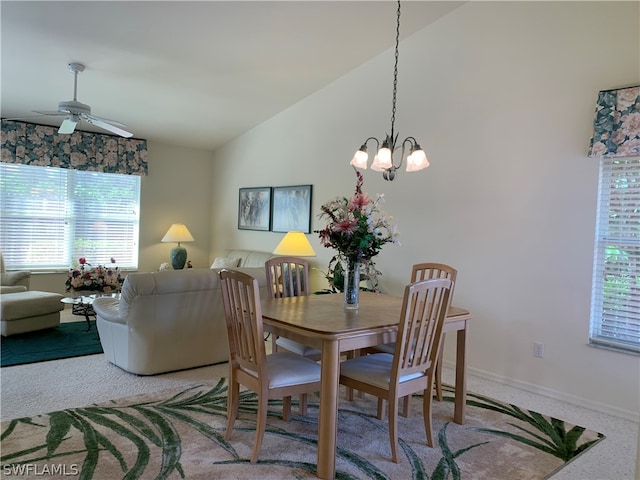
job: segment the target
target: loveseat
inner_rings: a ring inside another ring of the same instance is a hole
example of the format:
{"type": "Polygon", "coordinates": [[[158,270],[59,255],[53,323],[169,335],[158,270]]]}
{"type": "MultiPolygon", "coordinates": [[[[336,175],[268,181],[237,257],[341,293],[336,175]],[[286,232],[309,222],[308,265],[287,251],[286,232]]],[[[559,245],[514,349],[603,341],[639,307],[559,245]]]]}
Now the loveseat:
{"type": "MultiPolygon", "coordinates": [[[[150,375],[208,365],[228,361],[228,345],[224,313],[218,275],[219,268],[204,269],[167,270],[147,273],[130,273],[125,279],[119,299],[110,297],[98,298],[93,302],[100,339],[106,358],[112,363],[129,372],[141,375],[150,375]]],[[[269,253],[240,250],[232,250],[219,259],[238,259],[235,268],[233,260],[227,260],[225,267],[239,270],[257,278],[262,298],[267,298],[267,287],[264,262],[273,256],[269,253]]]]}

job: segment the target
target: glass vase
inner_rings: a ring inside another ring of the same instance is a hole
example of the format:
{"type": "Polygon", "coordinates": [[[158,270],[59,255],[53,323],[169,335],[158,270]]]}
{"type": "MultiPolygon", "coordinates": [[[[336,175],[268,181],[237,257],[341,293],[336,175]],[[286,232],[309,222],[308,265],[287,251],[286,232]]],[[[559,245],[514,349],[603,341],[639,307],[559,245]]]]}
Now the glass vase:
{"type": "Polygon", "coordinates": [[[351,310],[358,309],[359,303],[360,266],[360,262],[357,261],[347,260],[344,265],[344,309],[351,310]]]}

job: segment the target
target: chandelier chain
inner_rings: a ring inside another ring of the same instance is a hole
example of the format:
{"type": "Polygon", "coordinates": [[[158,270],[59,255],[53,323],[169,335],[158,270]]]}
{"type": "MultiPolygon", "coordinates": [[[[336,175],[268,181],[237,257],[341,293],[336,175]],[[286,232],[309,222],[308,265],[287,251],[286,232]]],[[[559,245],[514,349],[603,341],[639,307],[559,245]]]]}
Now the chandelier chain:
{"type": "MultiPolygon", "coordinates": [[[[401,12],[400,7],[400,0],[398,0],[397,15],[396,37],[395,40],[395,60],[394,69],[393,92],[392,105],[391,128],[391,141],[395,143],[394,131],[396,108],[397,84],[398,70],[399,48],[400,24],[400,16],[401,12]]],[[[393,153],[393,146],[391,146],[392,150],[393,153]]]]}

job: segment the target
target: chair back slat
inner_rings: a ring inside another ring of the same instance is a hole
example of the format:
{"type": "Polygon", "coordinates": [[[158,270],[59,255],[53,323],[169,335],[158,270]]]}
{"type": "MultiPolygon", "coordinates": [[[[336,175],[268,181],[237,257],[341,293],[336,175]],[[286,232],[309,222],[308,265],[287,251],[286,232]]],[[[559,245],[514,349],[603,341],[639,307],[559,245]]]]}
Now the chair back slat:
{"type": "Polygon", "coordinates": [[[451,303],[457,278],[457,270],[454,268],[446,264],[431,262],[413,264],[411,278],[411,283],[428,279],[443,278],[451,280],[452,284],[449,296],[449,306],[451,303]]]}
{"type": "Polygon", "coordinates": [[[230,354],[230,361],[253,374],[262,373],[262,369],[266,362],[266,353],[263,338],[263,326],[258,284],[257,279],[247,274],[234,270],[223,269],[219,272],[226,320],[230,354]]]}
{"type": "Polygon", "coordinates": [[[309,275],[309,261],[298,257],[283,256],[281,257],[275,257],[265,262],[265,267],[269,294],[270,298],[278,298],[298,296],[307,296],[310,294],[309,275]]]}
{"type": "Polygon", "coordinates": [[[423,373],[436,364],[437,356],[441,341],[443,324],[447,313],[452,282],[448,279],[442,278],[437,278],[419,281],[406,286],[396,344],[394,366],[392,370],[392,381],[396,382],[403,376],[416,373],[423,373]]]}

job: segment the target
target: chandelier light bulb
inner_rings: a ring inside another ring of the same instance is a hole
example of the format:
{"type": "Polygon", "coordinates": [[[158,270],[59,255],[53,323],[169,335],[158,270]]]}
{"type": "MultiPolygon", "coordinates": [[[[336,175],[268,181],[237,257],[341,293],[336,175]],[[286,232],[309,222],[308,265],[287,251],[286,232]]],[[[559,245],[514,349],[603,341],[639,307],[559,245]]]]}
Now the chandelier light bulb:
{"type": "Polygon", "coordinates": [[[421,170],[429,166],[429,162],[424,151],[416,144],[413,151],[407,158],[406,172],[413,172],[421,170]]]}
{"type": "Polygon", "coordinates": [[[389,169],[392,165],[392,153],[390,148],[386,142],[384,142],[382,147],[378,151],[377,155],[379,163],[380,169],[389,169]]]}
{"type": "Polygon", "coordinates": [[[363,145],[354,155],[354,156],[350,163],[354,167],[363,169],[367,169],[368,154],[366,145],[363,145]]]}
{"type": "Polygon", "coordinates": [[[383,167],[381,167],[380,162],[379,156],[380,155],[376,154],[372,163],[371,168],[372,170],[377,171],[383,171],[383,167]]]}

